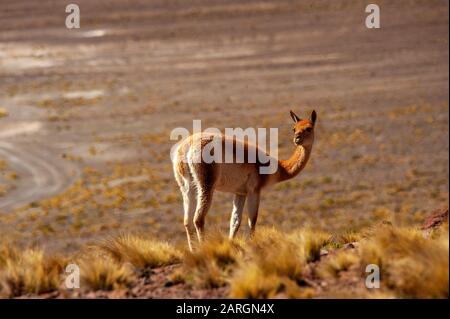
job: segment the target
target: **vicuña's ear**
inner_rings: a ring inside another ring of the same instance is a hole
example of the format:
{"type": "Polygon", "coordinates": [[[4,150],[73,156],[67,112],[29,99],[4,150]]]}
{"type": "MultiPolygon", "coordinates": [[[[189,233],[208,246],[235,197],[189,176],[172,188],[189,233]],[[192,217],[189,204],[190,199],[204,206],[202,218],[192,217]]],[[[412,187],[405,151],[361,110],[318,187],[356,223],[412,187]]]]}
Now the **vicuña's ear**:
{"type": "Polygon", "coordinates": [[[314,125],[316,121],[317,117],[317,114],[315,110],[313,110],[311,114],[311,121],[313,124],[314,125]]]}
{"type": "Polygon", "coordinates": [[[295,123],[301,120],[300,119],[291,109],[290,113],[291,117],[295,123]]]}

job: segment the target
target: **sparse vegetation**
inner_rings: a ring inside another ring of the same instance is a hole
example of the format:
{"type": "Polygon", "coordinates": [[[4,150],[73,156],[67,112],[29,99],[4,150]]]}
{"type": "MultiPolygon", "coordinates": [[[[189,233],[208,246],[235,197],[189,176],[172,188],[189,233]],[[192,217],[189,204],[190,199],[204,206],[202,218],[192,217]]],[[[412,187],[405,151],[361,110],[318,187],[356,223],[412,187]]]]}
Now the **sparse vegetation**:
{"type": "Polygon", "coordinates": [[[8,116],[9,113],[8,112],[5,108],[0,107],[0,118],[8,116]]]}
{"type": "Polygon", "coordinates": [[[404,228],[384,227],[375,234],[373,238],[365,239],[362,243],[360,254],[362,268],[371,263],[379,265],[382,272],[383,282],[388,288],[395,291],[399,297],[418,298],[448,298],[448,277],[449,261],[448,254],[449,244],[448,231],[440,234],[440,236],[432,240],[426,239],[421,231],[409,228],[404,228]]]}
{"type": "Polygon", "coordinates": [[[255,238],[250,242],[246,248],[246,258],[240,260],[237,270],[231,279],[231,296],[237,298],[263,298],[272,297],[280,293],[290,297],[313,296],[310,289],[305,290],[300,288],[304,283],[304,270],[308,262],[317,261],[320,257],[320,250],[328,243],[330,236],[321,232],[314,233],[311,229],[299,230],[288,235],[284,235],[272,228],[262,228],[258,232],[255,238]]]}
{"type": "Polygon", "coordinates": [[[357,241],[361,240],[361,234],[357,233],[353,231],[348,231],[343,233],[338,236],[338,242],[342,243],[343,244],[347,244],[355,242],[359,242],[357,241]]]}
{"type": "Polygon", "coordinates": [[[80,261],[80,268],[81,280],[83,287],[92,289],[93,290],[107,290],[121,289],[130,286],[135,278],[135,275],[132,268],[127,264],[120,264],[111,259],[106,258],[103,256],[90,256],[80,261]]]}
{"type": "Polygon", "coordinates": [[[200,244],[196,251],[192,252],[186,252],[184,259],[184,271],[185,277],[188,282],[192,282],[196,286],[209,288],[220,287],[226,284],[227,277],[230,275],[232,269],[239,259],[240,255],[242,252],[242,246],[236,241],[231,241],[224,237],[219,235],[218,235],[201,244],[200,244]]]}
{"type": "Polygon", "coordinates": [[[160,241],[153,239],[146,239],[138,236],[130,235],[122,235],[104,241],[98,245],[99,248],[108,254],[115,260],[120,263],[127,262],[138,268],[151,268],[164,266],[180,262],[181,258],[181,252],[166,242],[160,241]]]}
{"type": "Polygon", "coordinates": [[[358,264],[359,259],[355,252],[351,251],[343,251],[338,253],[334,256],[330,257],[318,266],[316,271],[319,276],[326,279],[332,277],[330,278],[335,278],[339,277],[340,272],[349,270],[353,266],[358,264]]]}
{"type": "MultiPolygon", "coordinates": [[[[346,247],[335,245],[331,235],[308,228],[285,234],[273,228],[261,227],[252,240],[236,239],[232,241],[221,235],[214,236],[197,247],[193,253],[187,251],[183,253],[167,242],[131,235],[123,235],[98,242],[70,258],[80,266],[83,291],[110,291],[130,289],[137,284],[139,276],[149,276],[148,269],[181,263],[168,274],[167,281],[171,285],[189,285],[193,288],[213,290],[222,287],[228,287],[229,296],[235,298],[308,298],[324,296],[344,296],[339,290],[339,281],[352,280],[360,283],[359,287],[345,292],[345,297],[381,297],[448,298],[448,226],[426,239],[422,232],[414,228],[405,228],[384,224],[375,231],[371,230],[362,234],[350,232],[338,237],[344,242],[353,242],[359,238],[357,246],[346,247]],[[373,295],[362,287],[366,276],[364,269],[367,264],[378,264],[382,272],[382,289],[373,295]],[[322,288],[320,281],[330,282],[330,288],[322,288]],[[325,248],[332,252],[322,256],[321,251],[325,248]]],[[[19,250],[5,244],[0,251],[0,290],[3,296],[13,297],[29,294],[40,294],[61,289],[63,269],[69,258],[46,256],[43,251],[36,249],[19,250]]]]}
{"type": "Polygon", "coordinates": [[[36,249],[27,249],[22,251],[5,244],[0,251],[0,293],[5,296],[10,297],[14,297],[26,294],[39,294],[55,290],[59,287],[61,280],[61,276],[65,261],[62,258],[45,256],[43,251],[36,249]]]}

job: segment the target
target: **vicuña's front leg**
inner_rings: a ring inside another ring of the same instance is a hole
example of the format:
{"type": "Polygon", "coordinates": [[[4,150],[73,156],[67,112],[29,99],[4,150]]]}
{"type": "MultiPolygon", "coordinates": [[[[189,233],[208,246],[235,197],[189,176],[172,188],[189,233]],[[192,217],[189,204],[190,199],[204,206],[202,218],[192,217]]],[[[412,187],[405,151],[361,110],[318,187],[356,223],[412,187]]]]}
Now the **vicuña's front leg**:
{"type": "Polygon", "coordinates": [[[230,221],[230,225],[229,238],[232,239],[234,238],[239,228],[241,221],[242,217],[242,213],[244,206],[246,197],[243,195],[238,195],[236,194],[233,201],[233,208],[230,221]]]}
{"type": "Polygon", "coordinates": [[[250,229],[250,234],[252,237],[255,231],[255,230],[258,214],[259,205],[260,201],[260,193],[258,192],[256,193],[249,193],[247,197],[248,222],[250,229]]]}

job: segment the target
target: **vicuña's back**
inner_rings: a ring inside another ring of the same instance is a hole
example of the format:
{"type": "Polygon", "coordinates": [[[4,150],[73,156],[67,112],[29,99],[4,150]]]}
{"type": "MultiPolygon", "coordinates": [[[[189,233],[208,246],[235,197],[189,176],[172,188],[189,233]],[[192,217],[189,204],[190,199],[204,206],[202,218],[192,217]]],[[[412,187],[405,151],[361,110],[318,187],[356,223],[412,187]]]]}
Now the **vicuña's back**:
{"type": "Polygon", "coordinates": [[[294,128],[294,143],[296,147],[292,156],[286,160],[278,160],[270,157],[261,149],[255,145],[235,138],[213,133],[198,133],[190,136],[181,142],[175,150],[173,162],[174,174],[183,196],[184,214],[184,224],[187,232],[189,247],[193,249],[192,236],[196,230],[199,241],[203,240],[204,221],[211,204],[214,191],[230,192],[235,194],[230,225],[230,238],[234,237],[240,225],[244,204],[246,200],[251,234],[255,230],[261,191],[264,187],[296,176],[305,166],[309,158],[314,139],[314,129],[316,118],[315,110],[311,115],[311,120],[301,120],[291,110],[291,116],[295,123],[294,128]],[[271,174],[262,174],[260,168],[275,160],[278,168],[271,174]],[[264,155],[263,162],[260,155],[264,155]]]}

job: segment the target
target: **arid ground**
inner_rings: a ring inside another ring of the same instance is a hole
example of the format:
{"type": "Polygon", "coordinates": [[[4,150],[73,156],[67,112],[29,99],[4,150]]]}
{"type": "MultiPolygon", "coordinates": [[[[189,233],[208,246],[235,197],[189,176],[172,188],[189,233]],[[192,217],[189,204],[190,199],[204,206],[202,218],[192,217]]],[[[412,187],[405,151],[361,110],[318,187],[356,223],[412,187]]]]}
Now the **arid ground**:
{"type": "MultiPolygon", "coordinates": [[[[449,205],[449,98],[448,1],[375,1],[381,7],[381,29],[367,29],[364,22],[366,1],[195,0],[77,1],[81,11],[81,29],[65,28],[65,1],[50,0],[0,1],[0,233],[3,239],[20,247],[41,247],[48,253],[68,254],[99,240],[122,233],[140,234],[170,241],[173,245],[186,246],[181,197],[173,177],[169,151],[176,141],[170,140],[170,132],[178,126],[192,130],[192,120],[201,119],[203,127],[273,127],[279,129],[280,158],[288,157],[293,149],[289,109],[306,117],[313,108],[318,114],[315,143],[311,160],[298,178],[272,188],[263,195],[258,225],[273,226],[282,231],[293,231],[308,227],[334,234],[358,231],[386,219],[399,226],[409,226],[422,222],[425,212],[449,205]]],[[[227,231],[233,195],[217,193],[207,219],[207,232],[227,231]]]]}

